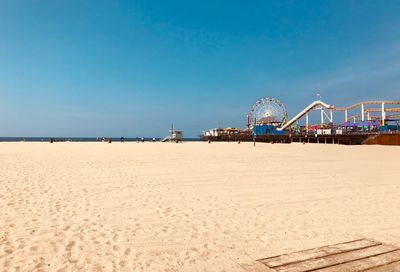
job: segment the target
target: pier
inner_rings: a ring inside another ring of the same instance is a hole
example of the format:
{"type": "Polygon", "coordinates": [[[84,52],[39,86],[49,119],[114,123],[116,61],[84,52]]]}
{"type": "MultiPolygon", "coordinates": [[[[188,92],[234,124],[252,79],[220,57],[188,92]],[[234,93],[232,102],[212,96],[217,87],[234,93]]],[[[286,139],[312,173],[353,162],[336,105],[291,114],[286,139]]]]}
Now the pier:
{"type": "Polygon", "coordinates": [[[254,103],[247,117],[247,127],[243,130],[235,128],[215,128],[203,133],[201,139],[207,141],[250,141],[276,143],[291,143],[295,142],[302,143],[335,144],[353,145],[370,144],[393,145],[400,145],[400,108],[395,106],[400,105],[400,101],[369,101],[359,102],[346,107],[336,107],[319,100],[313,102],[289,120],[286,109],[282,102],[273,98],[266,97],[258,100],[254,103]],[[319,121],[311,125],[310,116],[313,112],[317,112],[319,121]],[[333,118],[338,115],[342,115],[342,122],[338,122],[333,118]]]}

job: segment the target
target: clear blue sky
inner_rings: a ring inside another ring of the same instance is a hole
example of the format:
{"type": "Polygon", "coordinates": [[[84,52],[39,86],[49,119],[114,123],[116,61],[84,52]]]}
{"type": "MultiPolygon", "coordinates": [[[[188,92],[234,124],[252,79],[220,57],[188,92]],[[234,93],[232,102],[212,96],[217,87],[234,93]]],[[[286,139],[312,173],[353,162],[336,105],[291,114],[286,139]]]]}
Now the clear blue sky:
{"type": "Polygon", "coordinates": [[[77,1],[1,0],[0,6],[0,136],[164,136],[172,121],[189,136],[197,136],[201,131],[218,125],[244,127],[247,113],[252,103],[259,97],[270,96],[280,99],[287,107],[292,116],[315,99],[317,89],[325,102],[343,107],[359,100],[380,99],[400,99],[400,1],[338,1],[231,1],[163,1],[144,0],[140,1],[77,1]]]}

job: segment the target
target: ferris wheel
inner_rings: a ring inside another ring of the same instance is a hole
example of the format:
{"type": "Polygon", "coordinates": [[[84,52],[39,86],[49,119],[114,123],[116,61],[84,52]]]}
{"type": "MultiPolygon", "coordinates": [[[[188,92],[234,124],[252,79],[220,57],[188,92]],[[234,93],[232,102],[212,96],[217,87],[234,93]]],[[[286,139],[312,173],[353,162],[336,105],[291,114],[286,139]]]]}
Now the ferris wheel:
{"type": "Polygon", "coordinates": [[[277,99],[270,97],[264,97],[259,99],[253,104],[249,113],[248,118],[249,128],[252,128],[256,124],[269,124],[280,125],[284,124],[287,120],[287,112],[285,106],[277,99]]]}

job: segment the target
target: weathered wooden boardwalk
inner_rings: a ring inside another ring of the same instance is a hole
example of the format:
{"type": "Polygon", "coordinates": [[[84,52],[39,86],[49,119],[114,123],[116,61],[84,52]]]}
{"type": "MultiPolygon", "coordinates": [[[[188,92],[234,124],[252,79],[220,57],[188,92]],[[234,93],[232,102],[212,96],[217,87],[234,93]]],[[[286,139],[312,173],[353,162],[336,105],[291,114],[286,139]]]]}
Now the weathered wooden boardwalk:
{"type": "Polygon", "coordinates": [[[384,271],[387,272],[400,271],[400,248],[386,244],[367,239],[361,239],[352,241],[316,248],[266,258],[257,260],[272,270],[279,272],[309,272],[313,271],[320,272],[360,272],[358,271],[380,272],[384,271]]]}
{"type": "MultiPolygon", "coordinates": [[[[400,145],[400,133],[387,134],[383,133],[381,134],[371,133],[373,134],[365,133],[361,134],[327,135],[307,135],[298,134],[270,135],[259,135],[255,138],[256,142],[279,143],[290,143],[294,142],[328,144],[358,145],[364,144],[395,145],[400,145]]],[[[250,142],[254,140],[253,135],[242,133],[240,134],[213,136],[202,136],[200,139],[204,141],[224,141],[228,142],[233,141],[237,141],[250,142]]]]}

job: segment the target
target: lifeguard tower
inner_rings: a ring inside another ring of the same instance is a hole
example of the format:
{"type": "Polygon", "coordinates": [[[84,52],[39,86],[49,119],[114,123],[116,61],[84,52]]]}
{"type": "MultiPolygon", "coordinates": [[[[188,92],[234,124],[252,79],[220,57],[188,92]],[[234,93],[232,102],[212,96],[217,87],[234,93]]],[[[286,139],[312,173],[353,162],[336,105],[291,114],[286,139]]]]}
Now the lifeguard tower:
{"type": "Polygon", "coordinates": [[[171,123],[170,133],[171,134],[167,136],[160,141],[165,142],[174,142],[179,143],[183,141],[183,131],[177,130],[174,129],[174,125],[172,124],[171,123]]]}

